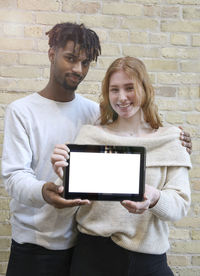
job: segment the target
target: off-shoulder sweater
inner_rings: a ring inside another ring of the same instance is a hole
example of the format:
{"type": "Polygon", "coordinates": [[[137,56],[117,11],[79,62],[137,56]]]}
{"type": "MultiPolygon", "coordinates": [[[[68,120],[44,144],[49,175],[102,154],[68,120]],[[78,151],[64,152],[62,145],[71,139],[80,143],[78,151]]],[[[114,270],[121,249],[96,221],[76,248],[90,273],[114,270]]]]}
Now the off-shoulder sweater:
{"type": "MultiPolygon", "coordinates": [[[[165,252],[169,249],[168,232],[168,225],[167,221],[175,221],[180,219],[187,214],[190,203],[190,187],[188,174],[188,170],[191,166],[190,158],[185,148],[181,146],[181,143],[179,139],[180,131],[177,127],[161,127],[153,134],[143,137],[124,137],[112,134],[97,126],[86,125],[82,127],[75,141],[78,144],[95,144],[118,145],[143,146],[147,149],[146,170],[146,184],[153,186],[161,191],[160,198],[156,205],[146,211],[142,214],[133,214],[128,212],[119,202],[101,201],[93,201],[91,205],[83,206],[78,210],[76,217],[79,231],[89,235],[109,237],[117,244],[122,247],[129,250],[139,252],[153,254],[161,254],[165,252]]],[[[98,173],[103,173],[100,168],[98,173]]]]}

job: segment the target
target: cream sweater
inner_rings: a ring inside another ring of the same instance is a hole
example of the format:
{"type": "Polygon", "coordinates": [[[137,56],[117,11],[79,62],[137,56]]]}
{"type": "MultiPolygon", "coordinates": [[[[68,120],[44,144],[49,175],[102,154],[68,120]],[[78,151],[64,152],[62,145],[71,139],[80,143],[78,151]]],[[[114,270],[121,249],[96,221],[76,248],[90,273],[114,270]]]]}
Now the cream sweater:
{"type": "MultiPolygon", "coordinates": [[[[144,137],[123,137],[109,133],[96,126],[87,125],[82,127],[75,141],[78,144],[97,144],[118,145],[141,146],[145,146],[147,151],[146,170],[146,183],[161,190],[161,195],[157,204],[152,208],[141,214],[131,214],[118,202],[93,201],[91,205],[81,207],[78,211],[76,217],[79,231],[91,235],[110,237],[117,244],[122,247],[132,251],[154,254],[161,254],[165,252],[169,249],[168,232],[168,226],[167,221],[173,221],[178,220],[187,214],[190,203],[190,187],[188,175],[188,170],[191,166],[190,158],[185,148],[181,146],[179,138],[180,130],[175,127],[160,127],[153,135],[144,137]]],[[[103,173],[100,167],[98,173],[103,173]]]]}

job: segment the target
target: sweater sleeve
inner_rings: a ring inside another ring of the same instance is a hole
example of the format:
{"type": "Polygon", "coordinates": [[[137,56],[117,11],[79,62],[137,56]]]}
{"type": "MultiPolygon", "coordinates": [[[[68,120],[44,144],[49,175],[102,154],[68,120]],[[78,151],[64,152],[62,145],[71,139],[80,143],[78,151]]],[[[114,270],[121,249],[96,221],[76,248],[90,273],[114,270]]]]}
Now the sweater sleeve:
{"type": "Polygon", "coordinates": [[[45,202],[42,195],[42,187],[45,181],[41,181],[37,179],[35,173],[31,167],[32,159],[32,150],[30,146],[29,138],[24,120],[23,120],[18,108],[13,107],[11,104],[7,109],[5,117],[4,142],[3,146],[2,165],[2,174],[6,190],[10,196],[22,204],[34,207],[39,208],[44,205],[45,202]]]}
{"type": "Polygon", "coordinates": [[[180,219],[184,216],[187,215],[190,205],[191,198],[190,193],[190,185],[189,181],[188,168],[184,167],[167,167],[167,176],[166,183],[161,191],[160,199],[154,207],[149,210],[160,219],[164,221],[175,221],[180,219]]]}

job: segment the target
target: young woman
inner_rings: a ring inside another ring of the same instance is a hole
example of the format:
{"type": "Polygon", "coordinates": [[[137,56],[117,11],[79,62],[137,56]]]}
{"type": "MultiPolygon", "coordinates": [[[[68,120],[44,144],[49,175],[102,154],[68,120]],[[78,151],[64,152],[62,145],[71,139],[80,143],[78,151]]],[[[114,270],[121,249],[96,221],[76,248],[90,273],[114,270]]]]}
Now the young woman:
{"type": "MultiPolygon", "coordinates": [[[[138,59],[130,57],[116,59],[109,67],[103,81],[102,92],[100,125],[93,126],[89,125],[83,126],[76,139],[75,143],[82,144],[96,144],[142,146],[147,149],[145,194],[143,202],[135,202],[126,200],[122,202],[112,202],[94,201],[89,204],[79,208],[76,215],[77,226],[80,233],[73,257],[71,271],[71,276],[108,276],[112,275],[119,276],[130,276],[134,275],[141,276],[169,276],[173,274],[167,264],[166,257],[166,252],[169,248],[168,233],[168,227],[167,222],[181,219],[187,213],[190,203],[190,188],[188,174],[188,170],[191,166],[189,154],[179,141],[180,129],[172,126],[163,127],[154,102],[154,91],[143,63],[138,59]]],[[[55,170],[61,177],[63,167],[68,164],[64,160],[68,155],[66,145],[57,145],[51,159],[55,170]]]]}

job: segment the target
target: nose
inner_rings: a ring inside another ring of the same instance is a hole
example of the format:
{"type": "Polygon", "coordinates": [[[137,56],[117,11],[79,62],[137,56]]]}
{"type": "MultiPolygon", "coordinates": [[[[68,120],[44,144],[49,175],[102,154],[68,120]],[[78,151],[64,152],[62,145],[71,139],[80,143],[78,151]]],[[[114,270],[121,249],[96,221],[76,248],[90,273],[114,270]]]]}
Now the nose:
{"type": "Polygon", "coordinates": [[[73,72],[78,74],[81,75],[82,73],[82,65],[80,61],[77,61],[77,62],[73,64],[72,72],[73,70],[73,72]]]}
{"type": "Polygon", "coordinates": [[[127,99],[126,94],[126,93],[122,88],[119,92],[119,99],[121,102],[126,101],[126,97],[127,99]]]}

